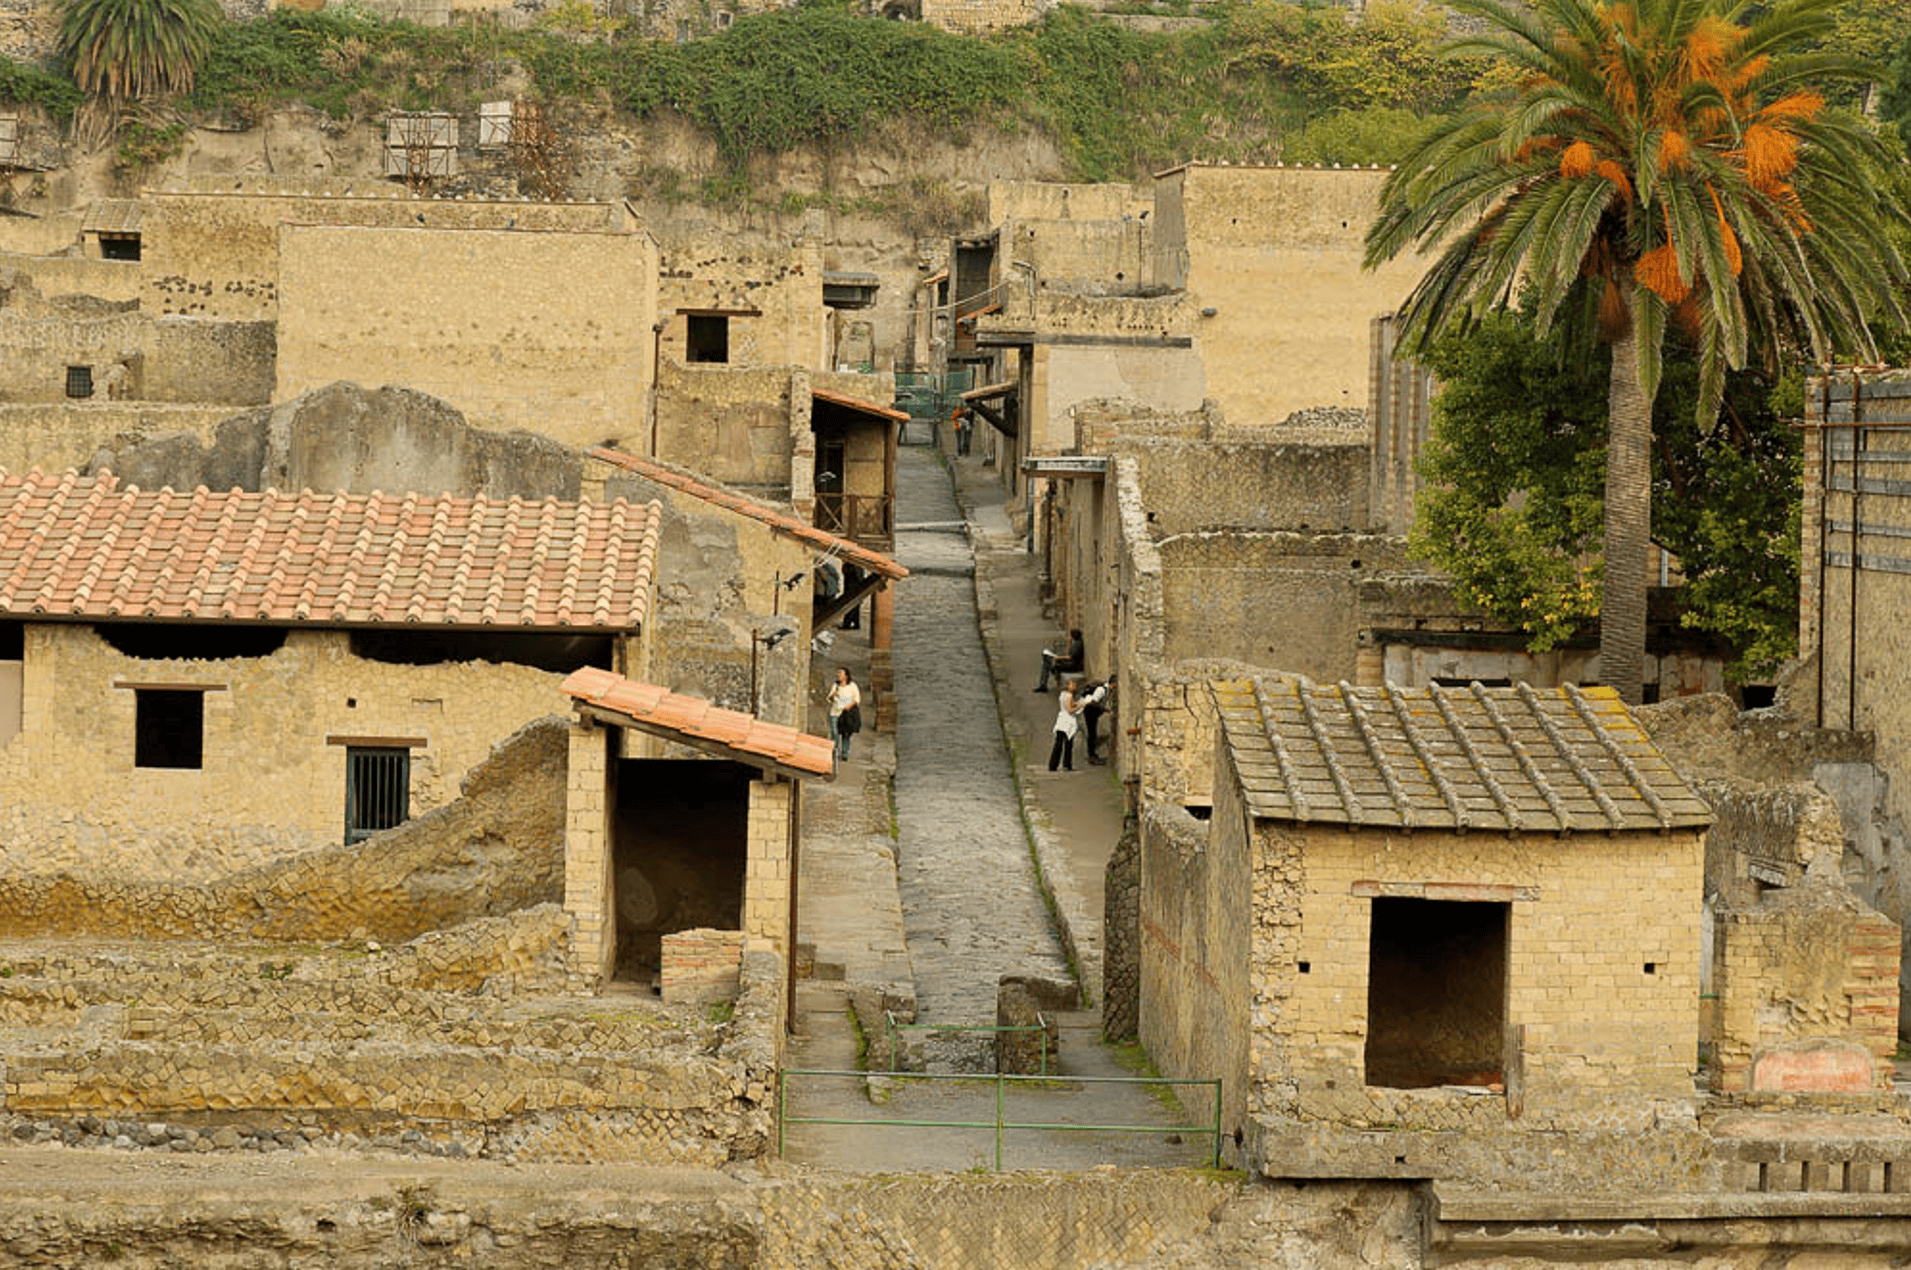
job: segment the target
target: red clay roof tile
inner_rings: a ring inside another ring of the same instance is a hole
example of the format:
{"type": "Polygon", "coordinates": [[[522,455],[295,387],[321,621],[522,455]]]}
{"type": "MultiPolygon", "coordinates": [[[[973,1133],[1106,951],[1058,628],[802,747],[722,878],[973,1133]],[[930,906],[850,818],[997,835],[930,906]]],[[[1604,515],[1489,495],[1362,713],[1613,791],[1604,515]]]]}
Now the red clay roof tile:
{"type": "Polygon", "coordinates": [[[36,469],[20,475],[0,470],[0,614],[58,619],[135,618],[311,624],[637,628],[643,622],[655,573],[661,505],[600,504],[406,494],[402,496],[195,490],[190,494],[120,485],[113,475],[46,474],[36,469]]]}
{"type": "Polygon", "coordinates": [[[619,721],[647,732],[698,744],[701,748],[721,747],[746,763],[763,758],[798,775],[815,775],[834,779],[834,747],[828,739],[717,706],[707,700],[671,692],[659,686],[634,681],[599,668],[584,668],[571,673],[560,687],[573,700],[619,717],[619,721]]]}

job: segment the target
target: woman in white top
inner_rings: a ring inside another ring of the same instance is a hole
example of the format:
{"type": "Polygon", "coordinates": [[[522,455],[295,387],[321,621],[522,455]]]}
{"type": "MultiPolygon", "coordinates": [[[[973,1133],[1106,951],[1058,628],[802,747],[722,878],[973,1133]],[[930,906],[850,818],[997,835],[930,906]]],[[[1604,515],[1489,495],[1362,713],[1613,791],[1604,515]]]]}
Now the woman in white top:
{"type": "Polygon", "coordinates": [[[1074,740],[1079,730],[1080,697],[1082,682],[1078,677],[1067,681],[1058,700],[1058,710],[1054,727],[1054,739],[1048,765],[1050,772],[1060,769],[1072,771],[1072,756],[1074,740]]]}
{"type": "Polygon", "coordinates": [[[838,668],[836,681],[828,694],[828,722],[830,739],[835,743],[837,758],[846,761],[849,757],[850,737],[860,730],[860,691],[847,669],[838,668]]]}

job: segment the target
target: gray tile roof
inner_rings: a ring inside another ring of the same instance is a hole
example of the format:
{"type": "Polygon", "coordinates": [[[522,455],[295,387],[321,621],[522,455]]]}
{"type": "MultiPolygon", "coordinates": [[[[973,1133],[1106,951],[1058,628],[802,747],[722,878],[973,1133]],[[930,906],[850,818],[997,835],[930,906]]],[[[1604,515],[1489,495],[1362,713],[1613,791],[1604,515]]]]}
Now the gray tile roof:
{"type": "Polygon", "coordinates": [[[1654,830],[1708,826],[1714,818],[1610,688],[1384,688],[1320,685],[1299,679],[1217,681],[1212,685],[1224,744],[1230,748],[1248,811],[1256,818],[1390,827],[1548,832],[1654,830]]]}

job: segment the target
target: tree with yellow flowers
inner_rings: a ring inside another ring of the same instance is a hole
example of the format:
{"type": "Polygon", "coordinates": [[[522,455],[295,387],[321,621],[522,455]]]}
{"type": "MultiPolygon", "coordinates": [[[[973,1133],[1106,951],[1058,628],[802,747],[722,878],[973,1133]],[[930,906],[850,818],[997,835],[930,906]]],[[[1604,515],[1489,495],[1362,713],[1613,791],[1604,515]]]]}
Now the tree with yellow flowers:
{"type": "Polygon", "coordinates": [[[1515,69],[1510,88],[1475,102],[1417,144],[1389,178],[1366,245],[1370,267],[1414,246],[1436,258],[1401,310],[1410,351],[1510,306],[1530,287],[1541,333],[1566,323],[1569,347],[1589,358],[1610,347],[1600,614],[1601,679],[1636,704],[1642,687],[1650,514],[1651,417],[1668,327],[1676,323],[1699,349],[1699,426],[1716,419],[1728,370],[1791,348],[1824,361],[1843,354],[1874,360],[1873,319],[1905,320],[1907,269],[1885,228],[1907,217],[1867,178],[1889,155],[1860,118],[1826,107],[1825,87],[1873,79],[1876,70],[1840,53],[1810,51],[1832,28],[1841,0],[1783,0],[1752,17],[1746,0],[1449,0],[1449,7],[1480,20],[1486,31],[1449,46],[1454,54],[1496,56],[1515,69]]]}

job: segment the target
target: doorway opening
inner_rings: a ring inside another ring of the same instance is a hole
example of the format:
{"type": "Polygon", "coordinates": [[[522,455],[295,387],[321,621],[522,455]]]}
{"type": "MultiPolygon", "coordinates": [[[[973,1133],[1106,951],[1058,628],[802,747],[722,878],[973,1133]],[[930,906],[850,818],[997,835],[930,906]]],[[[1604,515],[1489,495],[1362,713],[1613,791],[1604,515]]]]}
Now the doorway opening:
{"type": "Polygon", "coordinates": [[[1395,1088],[1503,1084],[1510,905],[1503,902],[1469,902],[1377,897],[1372,902],[1365,1058],[1366,1085],[1395,1088]]]}
{"type": "Polygon", "coordinates": [[[613,875],[616,945],[615,979],[654,984],[661,969],[661,936],[688,929],[738,930],[742,928],[749,790],[755,771],[746,765],[720,760],[618,760],[613,875]]]}

